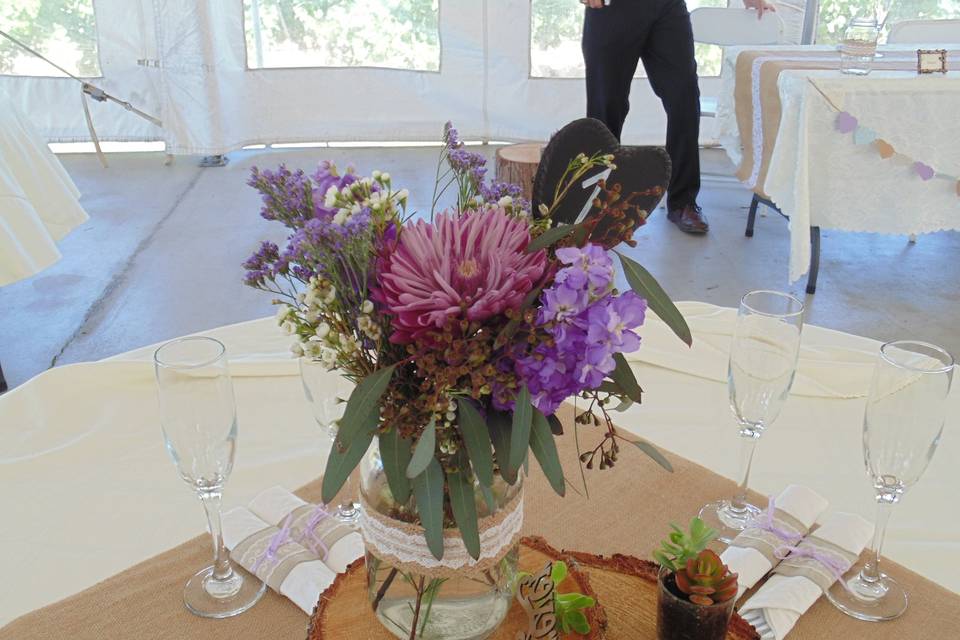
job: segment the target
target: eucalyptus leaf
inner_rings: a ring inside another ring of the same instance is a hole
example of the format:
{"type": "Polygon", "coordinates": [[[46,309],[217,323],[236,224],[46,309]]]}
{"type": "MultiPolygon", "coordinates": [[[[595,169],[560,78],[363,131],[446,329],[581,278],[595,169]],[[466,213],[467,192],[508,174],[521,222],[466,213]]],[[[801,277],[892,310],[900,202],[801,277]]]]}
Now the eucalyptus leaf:
{"type": "Polygon", "coordinates": [[[529,389],[524,384],[516,396],[510,434],[510,467],[519,468],[524,463],[529,446],[533,407],[531,406],[529,389]]]}
{"type": "Polygon", "coordinates": [[[406,474],[407,478],[415,478],[423,472],[434,458],[436,443],[435,422],[435,418],[432,418],[420,436],[417,442],[412,455],[406,468],[406,474]]]}
{"type": "Polygon", "coordinates": [[[562,436],[564,433],[563,426],[559,418],[554,414],[546,416],[551,431],[553,435],[558,436],[562,436]]]}
{"type": "Polygon", "coordinates": [[[455,471],[446,474],[447,484],[449,491],[451,508],[465,546],[469,554],[474,560],[478,560],[481,552],[478,522],[478,517],[472,482],[463,471],[455,471]]]}
{"type": "Polygon", "coordinates": [[[511,431],[511,419],[509,415],[492,409],[487,415],[487,426],[494,448],[497,463],[502,477],[511,485],[516,484],[519,466],[511,466],[510,459],[511,443],[510,439],[511,431]]]}
{"type": "Polygon", "coordinates": [[[667,471],[673,472],[673,468],[670,462],[665,458],[661,452],[648,442],[643,440],[635,441],[622,438],[642,451],[667,471]]]}
{"type": "Polygon", "coordinates": [[[396,502],[403,505],[410,499],[411,485],[406,473],[412,454],[412,441],[408,438],[401,438],[397,429],[393,428],[379,436],[379,445],[381,457],[391,492],[396,502]]]}
{"type": "Polygon", "coordinates": [[[497,510],[497,505],[491,488],[480,483],[479,486],[481,493],[485,501],[489,515],[493,515],[497,510]]]}
{"type": "Polygon", "coordinates": [[[331,503],[369,447],[374,435],[376,424],[374,423],[371,428],[363,430],[354,437],[347,448],[342,451],[335,441],[328,457],[323,477],[321,497],[324,503],[331,503]]]}
{"type": "Polygon", "coordinates": [[[459,414],[458,424],[474,471],[481,484],[490,487],[493,482],[493,462],[490,436],[485,421],[469,399],[460,397],[457,402],[459,414]]]}
{"type": "Polygon", "coordinates": [[[627,281],[634,292],[646,299],[650,309],[654,311],[661,320],[667,324],[676,335],[688,345],[692,345],[692,336],[689,328],[683,316],[657,281],[645,268],[635,261],[620,253],[616,252],[620,260],[627,281]]]}
{"type": "Polygon", "coordinates": [[[641,402],[642,396],[642,391],[630,366],[625,357],[622,353],[614,353],[613,356],[615,363],[615,367],[610,376],[625,396],[631,400],[637,402],[641,402]]]}
{"type": "Polygon", "coordinates": [[[372,423],[374,429],[379,418],[379,405],[381,397],[387,388],[397,365],[393,364],[382,368],[372,373],[358,383],[351,394],[339,423],[337,438],[338,443],[344,448],[348,448],[354,438],[363,432],[370,430],[372,423]]]}
{"type": "Polygon", "coordinates": [[[560,224],[544,232],[539,236],[531,241],[526,248],[525,252],[529,254],[551,246],[560,240],[568,236],[579,228],[582,225],[574,225],[560,224]]]}
{"type": "Polygon", "coordinates": [[[556,493],[561,496],[565,496],[565,481],[555,442],[546,417],[538,410],[533,409],[531,430],[529,444],[551,486],[556,493]]]}
{"type": "Polygon", "coordinates": [[[444,476],[442,468],[435,458],[431,458],[425,469],[413,479],[413,488],[417,503],[417,508],[423,526],[428,547],[436,559],[442,559],[444,551],[443,544],[443,513],[444,491],[444,476]]]}

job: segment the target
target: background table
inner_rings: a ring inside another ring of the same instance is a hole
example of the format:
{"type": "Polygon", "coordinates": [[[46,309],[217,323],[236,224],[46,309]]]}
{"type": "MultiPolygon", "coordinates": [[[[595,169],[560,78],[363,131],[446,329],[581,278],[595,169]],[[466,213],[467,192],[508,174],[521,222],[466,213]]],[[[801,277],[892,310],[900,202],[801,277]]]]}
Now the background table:
{"type": "MultiPolygon", "coordinates": [[[[168,460],[159,431],[150,347],[107,360],[55,368],[0,397],[0,545],[4,550],[4,580],[0,589],[0,623],[67,596],[188,539],[204,530],[202,510],[168,460]]],[[[864,472],[860,440],[862,411],[878,342],[816,327],[806,327],[795,393],[761,444],[752,486],[766,496],[793,482],[807,484],[831,499],[831,510],[855,511],[873,519],[872,491],[864,472]]],[[[642,331],[643,344],[632,365],[645,392],[644,402],[621,415],[619,423],[665,448],[729,477],[736,473],[738,445],[735,426],[727,406],[726,359],[736,311],[700,303],[680,303],[694,334],[694,348],[686,348],[652,315],[642,331]]],[[[226,490],[226,507],[245,503],[272,483],[297,488],[320,475],[329,444],[312,422],[288,345],[271,318],[207,332],[227,344],[236,391],[240,434],[236,467],[226,490]]],[[[960,581],[950,560],[960,555],[960,513],[955,508],[955,462],[960,456],[960,433],[957,429],[959,391],[954,393],[942,443],[926,474],[895,511],[888,535],[887,555],[958,593],[960,581]]],[[[670,487],[679,492],[680,477],[663,476],[657,486],[638,484],[632,488],[652,506],[676,499],[686,508],[701,499],[698,494],[670,497],[670,487]]],[[[641,527],[642,513],[619,514],[619,538],[628,539],[634,522],[641,527]]],[[[588,476],[601,499],[602,472],[588,476]]],[[[629,473],[625,457],[615,470],[629,473]]],[[[719,485],[713,499],[729,489],[719,485]]]]}
{"type": "MultiPolygon", "coordinates": [[[[723,82],[718,104],[718,129],[721,142],[748,187],[767,195],[791,221],[790,281],[797,280],[805,273],[810,260],[809,229],[814,226],[839,230],[909,235],[960,228],[960,194],[955,183],[938,179],[925,182],[901,159],[882,160],[872,145],[856,145],[851,135],[837,132],[834,125],[837,114],[824,97],[821,91],[839,108],[847,111],[900,152],[955,177],[960,175],[960,125],[954,114],[960,112],[960,72],[920,76],[914,71],[876,71],[865,77],[843,75],[837,70],[784,70],[779,76],[776,89],[781,104],[779,126],[768,128],[755,108],[751,130],[745,133],[737,119],[738,97],[750,96],[755,106],[770,98],[759,92],[759,66],[764,60],[808,56],[803,64],[838,67],[839,57],[833,48],[811,47],[727,48],[722,69],[723,82]],[[749,92],[736,87],[747,76],[737,73],[737,60],[741,54],[763,52],[753,65],[749,92]],[[761,167],[759,154],[743,154],[744,145],[772,144],[767,167],[761,167]],[[752,166],[742,167],[742,162],[750,156],[754,155],[752,166]]],[[[893,46],[877,64],[915,69],[915,49],[893,46]]],[[[960,54],[951,50],[948,66],[956,67],[960,54]]]]}
{"type": "Polygon", "coordinates": [[[88,219],[78,200],[80,193],[62,166],[24,115],[19,112],[5,93],[0,90],[0,286],[31,276],[59,260],[60,254],[55,244],[74,228],[88,219]]]}

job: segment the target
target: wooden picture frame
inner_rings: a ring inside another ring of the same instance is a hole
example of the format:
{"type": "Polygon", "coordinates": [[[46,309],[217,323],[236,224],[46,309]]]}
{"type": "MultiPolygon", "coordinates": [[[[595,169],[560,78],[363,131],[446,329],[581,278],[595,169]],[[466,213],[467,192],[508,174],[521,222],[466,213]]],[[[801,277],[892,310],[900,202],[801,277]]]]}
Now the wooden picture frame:
{"type": "Polygon", "coordinates": [[[917,49],[917,70],[919,74],[947,73],[947,49],[929,50],[917,49]]]}

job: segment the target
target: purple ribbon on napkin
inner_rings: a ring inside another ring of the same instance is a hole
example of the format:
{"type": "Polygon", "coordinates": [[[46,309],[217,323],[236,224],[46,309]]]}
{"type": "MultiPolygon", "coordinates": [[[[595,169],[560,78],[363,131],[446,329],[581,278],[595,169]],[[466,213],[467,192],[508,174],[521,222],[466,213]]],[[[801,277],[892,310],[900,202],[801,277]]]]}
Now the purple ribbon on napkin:
{"type": "Polygon", "coordinates": [[[790,545],[794,545],[803,539],[803,535],[780,527],[776,522],[774,517],[776,509],[774,496],[768,496],[768,508],[749,521],[748,528],[755,528],[767,531],[790,545]]]}
{"type": "Polygon", "coordinates": [[[304,529],[299,536],[298,541],[316,555],[320,556],[321,560],[326,560],[329,550],[327,546],[320,537],[316,534],[315,530],[319,523],[325,519],[330,515],[323,504],[318,504],[311,513],[311,517],[305,524],[304,529]],[[322,555],[317,551],[318,547],[323,551],[322,555]]]}
{"type": "Polygon", "coordinates": [[[835,581],[840,583],[842,587],[852,595],[856,595],[842,578],[845,573],[849,569],[849,565],[839,561],[832,555],[821,551],[813,547],[785,545],[778,548],[774,551],[775,556],[783,561],[789,557],[797,557],[808,558],[819,563],[831,574],[835,581]]]}
{"type": "Polygon", "coordinates": [[[251,572],[256,574],[259,569],[264,562],[272,563],[276,560],[276,556],[279,549],[291,539],[290,533],[292,525],[292,513],[285,519],[281,528],[270,540],[268,547],[253,566],[251,572]]]}

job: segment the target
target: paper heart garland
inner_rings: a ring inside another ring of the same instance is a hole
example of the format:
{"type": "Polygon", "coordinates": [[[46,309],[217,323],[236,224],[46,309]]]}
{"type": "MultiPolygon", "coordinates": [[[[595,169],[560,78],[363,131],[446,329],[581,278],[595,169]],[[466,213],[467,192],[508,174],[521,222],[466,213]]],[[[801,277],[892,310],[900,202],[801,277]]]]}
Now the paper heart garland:
{"type": "Polygon", "coordinates": [[[858,127],[854,132],[853,138],[856,145],[866,145],[875,141],[878,136],[875,131],[867,127],[858,127]]]}
{"type": "Polygon", "coordinates": [[[835,123],[837,130],[845,134],[853,131],[857,128],[858,120],[848,112],[842,111],[837,116],[835,123]]]}
{"type": "MultiPolygon", "coordinates": [[[[552,205],[556,188],[566,171],[571,160],[582,152],[588,156],[598,152],[613,154],[615,167],[605,180],[608,187],[619,183],[623,197],[636,192],[648,192],[632,200],[641,210],[650,213],[662,198],[670,179],[670,159],[662,147],[643,147],[621,146],[615,137],[603,123],[596,119],[584,118],[569,123],[553,135],[543,151],[533,187],[532,210],[538,217],[540,204],[552,205]]],[[[598,193],[597,179],[609,169],[600,167],[582,178],[580,188],[573,186],[551,216],[556,223],[574,224],[598,193]]],[[[635,230],[644,220],[634,219],[627,221],[635,230]]],[[[594,235],[603,231],[604,220],[597,225],[594,235]]],[[[589,218],[597,213],[597,208],[591,208],[587,216],[589,218]]]]}
{"type": "Polygon", "coordinates": [[[932,179],[935,175],[935,171],[932,167],[922,162],[918,161],[913,164],[913,168],[916,173],[925,181],[932,179]]]}
{"type": "Polygon", "coordinates": [[[881,139],[877,139],[875,142],[875,146],[880,155],[882,159],[887,159],[891,157],[895,154],[895,149],[887,142],[881,139]]]}

